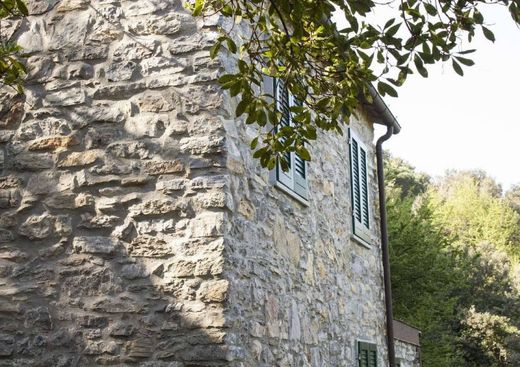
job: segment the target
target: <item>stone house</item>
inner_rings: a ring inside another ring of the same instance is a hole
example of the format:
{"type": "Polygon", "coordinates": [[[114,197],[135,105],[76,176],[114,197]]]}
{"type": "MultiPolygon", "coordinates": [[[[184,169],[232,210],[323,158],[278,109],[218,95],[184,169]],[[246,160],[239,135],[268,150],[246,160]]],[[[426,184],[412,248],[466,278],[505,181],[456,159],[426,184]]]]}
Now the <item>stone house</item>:
{"type": "MultiPolygon", "coordinates": [[[[29,55],[26,94],[22,99],[5,87],[0,92],[0,366],[136,366],[159,367],[230,366],[387,366],[386,322],[373,123],[391,123],[385,104],[367,105],[351,125],[349,137],[324,134],[312,146],[313,162],[309,164],[291,156],[293,170],[267,172],[252,157],[248,146],[254,132],[232,115],[237,102],[221,91],[216,80],[226,60],[210,60],[208,52],[216,37],[215,20],[192,19],[178,0],[29,0],[30,18],[2,23],[3,35],[17,41],[29,55]]],[[[404,366],[418,365],[399,352],[404,366]]]]}

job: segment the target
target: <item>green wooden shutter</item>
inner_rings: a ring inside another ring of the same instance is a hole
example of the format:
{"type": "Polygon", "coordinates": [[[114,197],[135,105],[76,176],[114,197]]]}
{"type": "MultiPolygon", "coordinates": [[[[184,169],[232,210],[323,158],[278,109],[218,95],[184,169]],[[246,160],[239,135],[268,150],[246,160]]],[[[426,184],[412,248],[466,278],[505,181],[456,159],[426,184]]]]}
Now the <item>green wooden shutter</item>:
{"type": "Polygon", "coordinates": [[[374,344],[363,342],[358,342],[358,355],[359,367],[377,367],[377,346],[374,344]]]}
{"type": "Polygon", "coordinates": [[[353,206],[353,214],[357,222],[361,222],[362,217],[361,210],[361,192],[359,182],[360,182],[359,161],[359,146],[356,140],[352,137],[352,145],[351,143],[352,151],[351,157],[352,177],[352,184],[353,206]]]}
{"type": "Polygon", "coordinates": [[[362,217],[361,222],[368,228],[370,228],[369,217],[368,192],[368,183],[367,166],[367,162],[366,151],[360,147],[359,152],[360,159],[359,160],[360,181],[361,195],[361,207],[362,217]]]}
{"type": "Polygon", "coordinates": [[[370,229],[369,182],[368,181],[368,155],[366,147],[355,136],[350,129],[350,146],[351,180],[352,202],[352,209],[354,234],[368,242],[371,240],[370,229]]]}

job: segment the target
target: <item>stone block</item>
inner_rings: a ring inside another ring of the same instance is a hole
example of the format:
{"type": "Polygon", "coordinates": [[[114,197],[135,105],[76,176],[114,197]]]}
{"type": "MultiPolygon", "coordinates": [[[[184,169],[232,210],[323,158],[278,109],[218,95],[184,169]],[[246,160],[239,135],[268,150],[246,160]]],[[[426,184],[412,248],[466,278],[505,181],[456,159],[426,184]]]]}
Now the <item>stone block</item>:
{"type": "Polygon", "coordinates": [[[21,197],[20,190],[16,189],[0,189],[0,208],[12,208],[17,207],[20,203],[21,197]]]}
{"type": "Polygon", "coordinates": [[[130,210],[131,216],[143,216],[162,215],[175,212],[180,213],[185,213],[188,209],[186,201],[179,200],[175,201],[168,199],[156,199],[152,200],[149,200],[137,205],[133,206],[130,210]]]}
{"type": "Polygon", "coordinates": [[[53,216],[46,213],[38,216],[31,216],[19,227],[18,234],[28,238],[31,240],[41,240],[51,236],[66,236],[70,235],[72,231],[70,218],[66,216],[53,216]]]}
{"type": "Polygon", "coordinates": [[[15,342],[14,337],[11,336],[7,334],[0,334],[0,357],[8,357],[12,355],[14,351],[15,347],[15,342]]]}
{"type": "Polygon", "coordinates": [[[112,238],[107,237],[95,236],[79,236],[74,238],[73,243],[73,249],[78,253],[96,254],[103,255],[109,255],[114,253],[117,249],[118,245],[118,241],[112,238]]]}
{"type": "Polygon", "coordinates": [[[55,136],[51,137],[40,138],[29,142],[28,147],[29,151],[44,150],[54,150],[62,148],[67,148],[78,144],[79,142],[75,136],[55,136]]]}
{"type": "Polygon", "coordinates": [[[48,307],[38,307],[37,308],[29,309],[25,314],[24,327],[33,329],[36,328],[48,331],[53,329],[53,323],[48,307]]]}
{"type": "Polygon", "coordinates": [[[184,166],[182,162],[177,160],[171,161],[153,161],[145,163],[145,169],[148,174],[153,175],[157,175],[177,173],[181,173],[185,170],[184,166]]]}
{"type": "Polygon", "coordinates": [[[191,220],[188,228],[187,233],[190,238],[209,237],[214,237],[221,236],[224,232],[224,227],[225,217],[224,213],[204,213],[191,220]]]}
{"type": "Polygon", "coordinates": [[[98,149],[79,152],[73,152],[68,154],[64,154],[59,157],[58,167],[62,168],[66,168],[86,166],[95,163],[99,159],[100,159],[104,156],[103,151],[98,149]]]}
{"type": "Polygon", "coordinates": [[[35,171],[48,169],[54,167],[54,160],[52,155],[47,153],[35,153],[23,152],[13,157],[11,165],[13,169],[19,171],[35,171]]]}
{"type": "Polygon", "coordinates": [[[227,280],[211,280],[202,283],[197,293],[197,297],[204,302],[223,302],[227,297],[228,290],[229,284],[227,280]]]}
{"type": "Polygon", "coordinates": [[[142,265],[138,264],[126,264],[122,266],[121,271],[121,276],[126,279],[133,280],[141,278],[145,278],[148,276],[148,272],[146,268],[142,265]]]}
{"type": "Polygon", "coordinates": [[[136,63],[132,61],[127,61],[123,62],[116,62],[109,65],[106,71],[105,75],[108,81],[113,82],[127,81],[131,79],[136,69],[136,63]]]}
{"type": "Polygon", "coordinates": [[[143,257],[158,258],[172,255],[173,251],[172,247],[164,240],[155,236],[141,235],[133,239],[128,249],[130,255],[136,257],[143,257]]]}
{"type": "Polygon", "coordinates": [[[153,155],[146,144],[142,142],[130,141],[126,141],[124,142],[120,141],[113,143],[109,144],[106,149],[106,153],[110,154],[115,157],[129,159],[133,158],[138,159],[144,159],[149,158],[153,155]]]}

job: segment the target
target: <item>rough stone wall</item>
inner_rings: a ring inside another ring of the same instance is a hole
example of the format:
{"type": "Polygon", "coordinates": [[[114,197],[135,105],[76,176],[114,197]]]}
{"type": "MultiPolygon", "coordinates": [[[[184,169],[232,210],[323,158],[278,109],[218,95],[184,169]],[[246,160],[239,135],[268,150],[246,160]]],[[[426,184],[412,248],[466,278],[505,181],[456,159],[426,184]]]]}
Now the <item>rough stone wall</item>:
{"type": "MultiPolygon", "coordinates": [[[[29,76],[25,99],[16,98],[9,89],[0,90],[0,366],[71,366],[124,365],[184,367],[207,366],[355,366],[357,339],[378,344],[380,366],[386,358],[381,258],[377,227],[370,249],[352,240],[349,158],[347,138],[326,134],[311,148],[314,160],[309,166],[310,205],[305,207],[271,185],[266,172],[250,157],[249,142],[255,132],[232,118],[236,102],[223,95],[215,82],[219,65],[208,58],[208,50],[215,38],[215,20],[195,21],[184,11],[180,0],[29,0],[31,18],[2,25],[29,53],[29,76]]],[[[375,165],[373,151],[369,158],[372,223],[377,225],[375,165]]],[[[365,116],[353,122],[357,134],[371,147],[373,129],[365,116]]]]}
{"type": "Polygon", "coordinates": [[[224,303],[229,285],[222,275],[224,263],[224,235],[229,202],[225,187],[225,132],[218,116],[222,98],[215,81],[219,66],[209,60],[208,51],[215,37],[214,23],[196,21],[182,9],[181,0],[29,0],[30,18],[1,24],[3,33],[16,39],[30,56],[28,60],[29,74],[25,99],[15,98],[9,89],[0,90],[0,366],[91,366],[108,365],[171,366],[217,366],[230,357],[223,343],[225,334],[224,303]]]}
{"type": "MultiPolygon", "coordinates": [[[[251,157],[249,143],[256,133],[250,126],[233,121],[231,112],[226,120],[228,158],[227,163],[230,173],[230,187],[234,205],[230,234],[227,239],[226,274],[230,283],[228,319],[230,327],[228,341],[240,351],[232,366],[309,366],[316,367],[357,366],[357,340],[375,342],[378,347],[378,365],[386,366],[385,320],[381,257],[378,228],[375,159],[373,148],[373,127],[362,114],[351,125],[370,150],[369,162],[371,217],[374,228],[372,247],[365,247],[351,238],[352,228],[348,137],[329,134],[320,136],[310,149],[314,160],[309,164],[310,199],[308,208],[273,186],[269,181],[269,173],[261,168],[251,157]]],[[[234,111],[236,100],[225,100],[227,111],[234,111]]]]}
{"type": "Polygon", "coordinates": [[[396,358],[401,362],[400,367],[421,367],[421,362],[420,347],[415,345],[411,344],[398,340],[396,340],[395,344],[396,358]]]}

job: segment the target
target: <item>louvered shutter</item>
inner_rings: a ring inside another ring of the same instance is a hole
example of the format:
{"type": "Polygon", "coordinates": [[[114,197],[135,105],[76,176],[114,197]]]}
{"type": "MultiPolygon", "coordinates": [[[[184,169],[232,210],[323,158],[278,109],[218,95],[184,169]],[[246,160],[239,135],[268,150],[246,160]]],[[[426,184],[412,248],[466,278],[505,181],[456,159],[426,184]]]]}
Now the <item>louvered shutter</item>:
{"type": "Polygon", "coordinates": [[[362,342],[358,342],[358,358],[359,364],[358,362],[359,367],[377,367],[377,348],[375,344],[373,344],[362,342]]]}
{"type": "Polygon", "coordinates": [[[352,207],[354,234],[366,241],[370,241],[370,221],[368,175],[368,156],[366,147],[355,136],[350,129],[351,163],[351,173],[352,207]]]}
{"type": "MultiPolygon", "coordinates": [[[[281,119],[280,124],[283,126],[290,126],[291,122],[290,113],[290,99],[289,93],[282,80],[276,78],[275,83],[276,103],[277,109],[281,114],[281,119]]],[[[293,157],[291,153],[286,153],[285,158],[290,166],[287,172],[283,170],[280,164],[277,164],[277,180],[281,183],[292,190],[294,186],[294,166],[293,157]]]]}
{"type": "MultiPolygon", "coordinates": [[[[307,173],[307,165],[306,161],[301,158],[297,153],[293,153],[294,167],[294,191],[299,195],[306,199],[308,198],[307,173]]],[[[293,101],[293,104],[297,106],[302,106],[302,102],[292,97],[293,101]]]]}

